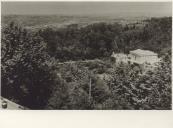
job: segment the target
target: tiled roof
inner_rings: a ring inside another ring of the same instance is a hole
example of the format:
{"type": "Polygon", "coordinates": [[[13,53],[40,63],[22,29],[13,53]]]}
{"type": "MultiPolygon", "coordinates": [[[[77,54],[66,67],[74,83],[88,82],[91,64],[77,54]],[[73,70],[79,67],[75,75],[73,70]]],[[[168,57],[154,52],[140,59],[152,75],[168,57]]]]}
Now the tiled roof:
{"type": "Polygon", "coordinates": [[[144,50],[139,49],[135,50],[129,52],[131,53],[134,54],[141,56],[156,56],[157,54],[151,51],[147,50],[144,50]]]}

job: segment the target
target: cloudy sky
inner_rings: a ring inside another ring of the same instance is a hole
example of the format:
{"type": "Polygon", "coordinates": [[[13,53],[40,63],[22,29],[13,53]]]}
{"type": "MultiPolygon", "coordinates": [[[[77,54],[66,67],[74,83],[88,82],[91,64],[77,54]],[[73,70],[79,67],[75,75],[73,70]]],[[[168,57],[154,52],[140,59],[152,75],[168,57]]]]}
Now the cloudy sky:
{"type": "Polygon", "coordinates": [[[93,15],[102,16],[100,15],[107,16],[135,16],[133,17],[142,16],[154,16],[158,17],[163,16],[171,16],[172,11],[171,2],[2,2],[1,6],[2,14],[12,14],[33,15],[49,15],[53,14],[60,15],[93,15]]]}

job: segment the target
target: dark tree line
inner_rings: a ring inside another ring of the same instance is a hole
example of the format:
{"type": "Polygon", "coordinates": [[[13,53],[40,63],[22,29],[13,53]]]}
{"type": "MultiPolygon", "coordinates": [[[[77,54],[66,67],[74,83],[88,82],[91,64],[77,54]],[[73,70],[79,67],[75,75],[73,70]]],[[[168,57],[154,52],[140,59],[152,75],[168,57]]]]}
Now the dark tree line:
{"type": "Polygon", "coordinates": [[[42,37],[47,44],[48,51],[51,56],[61,61],[74,60],[89,59],[107,57],[111,55],[112,51],[119,52],[123,52],[127,53],[132,50],[139,48],[151,50],[158,53],[160,56],[166,49],[166,51],[170,50],[171,42],[171,24],[172,20],[169,16],[165,18],[154,18],[147,20],[143,23],[144,22],[140,23],[146,25],[139,27],[134,23],[133,27],[123,26],[121,24],[113,23],[115,24],[97,23],[80,28],[78,25],[70,25],[66,28],[55,30],[51,28],[44,29],[39,31],[40,36],[42,37]]]}

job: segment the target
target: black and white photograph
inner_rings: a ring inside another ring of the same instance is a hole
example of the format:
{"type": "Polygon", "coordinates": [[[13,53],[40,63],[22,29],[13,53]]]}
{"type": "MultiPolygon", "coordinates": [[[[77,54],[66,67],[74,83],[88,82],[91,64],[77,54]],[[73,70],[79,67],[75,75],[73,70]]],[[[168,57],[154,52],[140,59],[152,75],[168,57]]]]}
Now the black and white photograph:
{"type": "Polygon", "coordinates": [[[0,107],[3,110],[172,110],[172,15],[172,2],[136,2],[98,1],[96,2],[86,1],[32,1],[5,2],[4,0],[1,4],[1,84],[0,107]]]}

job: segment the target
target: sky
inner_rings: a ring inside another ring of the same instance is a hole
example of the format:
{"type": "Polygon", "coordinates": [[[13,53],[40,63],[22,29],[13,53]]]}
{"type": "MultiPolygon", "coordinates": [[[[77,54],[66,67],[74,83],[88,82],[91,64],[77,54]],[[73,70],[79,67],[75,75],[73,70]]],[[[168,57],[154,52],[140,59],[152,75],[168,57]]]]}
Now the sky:
{"type": "Polygon", "coordinates": [[[81,15],[85,16],[89,15],[100,16],[118,16],[122,17],[127,16],[137,17],[142,16],[157,17],[168,16],[172,16],[172,3],[170,2],[2,2],[1,5],[1,11],[3,15],[15,14],[24,15],[81,15]]]}

